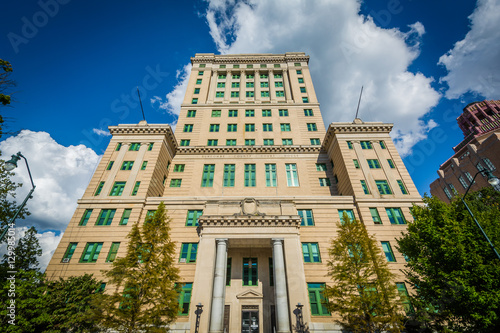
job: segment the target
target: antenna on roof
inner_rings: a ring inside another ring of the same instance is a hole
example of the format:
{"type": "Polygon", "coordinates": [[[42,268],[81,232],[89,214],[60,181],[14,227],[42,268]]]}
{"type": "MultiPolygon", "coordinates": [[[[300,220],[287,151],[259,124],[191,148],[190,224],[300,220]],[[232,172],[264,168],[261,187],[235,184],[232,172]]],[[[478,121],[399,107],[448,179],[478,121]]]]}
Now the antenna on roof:
{"type": "Polygon", "coordinates": [[[356,120],[358,117],[359,108],[362,94],[363,90],[363,86],[362,86],[359,99],[355,118],[356,120]]]}
{"type": "Polygon", "coordinates": [[[144,122],[146,120],[145,117],[144,113],[141,99],[140,94],[138,87],[137,86],[137,91],[140,103],[142,113],[143,117],[144,122]]]}

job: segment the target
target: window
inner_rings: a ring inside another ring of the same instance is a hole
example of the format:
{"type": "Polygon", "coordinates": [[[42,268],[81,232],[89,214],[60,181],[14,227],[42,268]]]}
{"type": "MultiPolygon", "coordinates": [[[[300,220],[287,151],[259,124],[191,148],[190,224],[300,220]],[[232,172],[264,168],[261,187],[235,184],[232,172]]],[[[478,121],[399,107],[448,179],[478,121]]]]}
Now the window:
{"type": "Polygon", "coordinates": [[[192,291],[192,283],[185,283],[182,288],[180,293],[179,294],[179,308],[178,315],[181,316],[185,316],[189,315],[190,300],[192,291]]]}
{"type": "Polygon", "coordinates": [[[255,114],[254,110],[245,110],[245,117],[254,117],[255,115],[255,114]]]}
{"type": "Polygon", "coordinates": [[[232,258],[227,258],[226,275],[226,286],[230,286],[231,278],[232,262],[232,258]]]}
{"type": "Polygon", "coordinates": [[[248,68],[253,68],[253,65],[252,64],[248,64],[247,67],[248,68]]]}
{"type": "Polygon", "coordinates": [[[63,257],[61,262],[66,263],[68,263],[72,257],[73,254],[76,249],[78,243],[69,243],[68,247],[63,257]]]}
{"type": "Polygon", "coordinates": [[[121,196],[123,192],[126,182],[115,182],[113,186],[109,195],[112,196],[121,196]]]}
{"type": "Polygon", "coordinates": [[[276,97],[284,97],[284,91],[276,91],[276,97]]]}
{"type": "Polygon", "coordinates": [[[191,263],[197,262],[196,261],[197,249],[198,243],[182,243],[181,248],[180,262],[191,263]]]}
{"type": "Polygon", "coordinates": [[[359,163],[357,159],[353,159],[353,163],[356,169],[359,169],[360,167],[359,163]]]}
{"type": "Polygon", "coordinates": [[[224,92],[220,91],[217,91],[216,94],[216,98],[220,98],[224,97],[224,92]]]}
{"type": "Polygon", "coordinates": [[[176,164],[175,166],[174,164],[173,172],[184,172],[185,166],[185,164],[176,164]]]}
{"type": "Polygon", "coordinates": [[[107,170],[111,170],[112,167],[114,163],[114,161],[110,161],[108,164],[108,165],[106,169],[107,170]]]}
{"type": "Polygon", "coordinates": [[[171,187],[181,187],[182,179],[171,179],[170,186],[171,187]]]}
{"type": "Polygon", "coordinates": [[[196,110],[188,110],[187,115],[187,117],[195,117],[196,115],[196,110]]]}
{"type": "Polygon", "coordinates": [[[304,79],[302,78],[298,78],[298,83],[304,83],[304,79]]]}
{"type": "Polygon", "coordinates": [[[245,139],[245,146],[254,146],[255,144],[255,139],[245,139]]]}
{"type": "Polygon", "coordinates": [[[129,151],[138,151],[140,147],[140,143],[131,143],[129,147],[129,151]]]}
{"type": "Polygon", "coordinates": [[[308,263],[315,262],[321,262],[319,250],[318,243],[302,243],[302,247],[303,253],[304,262],[308,263]]]}
{"type": "Polygon", "coordinates": [[[254,74],[247,74],[246,77],[248,79],[254,79],[254,74]]]}
{"type": "Polygon", "coordinates": [[[452,196],[448,189],[445,187],[443,189],[448,199],[452,199],[452,196]]]}
{"type": "Polygon", "coordinates": [[[373,149],[372,145],[370,141],[361,141],[360,144],[361,144],[361,148],[364,149],[373,149]]]}
{"type": "Polygon", "coordinates": [[[219,68],[224,69],[222,68],[226,68],[226,65],[219,65],[219,68]]]}
{"type": "Polygon", "coordinates": [[[369,208],[374,224],[382,224],[379,213],[378,212],[377,208],[369,208]]]}
{"type": "Polygon", "coordinates": [[[281,123],[280,125],[281,131],[291,131],[291,127],[289,123],[281,123]]]}
{"type": "Polygon", "coordinates": [[[294,63],[294,66],[299,67],[297,66],[301,66],[301,64],[299,63],[294,63]]]}
{"type": "Polygon", "coordinates": [[[112,221],[116,211],[116,209],[102,209],[97,219],[96,224],[97,225],[111,225],[112,221]]]}
{"type": "Polygon", "coordinates": [[[124,209],[124,211],[120,220],[119,225],[127,225],[131,214],[132,209],[124,209]]]}
{"type": "Polygon", "coordinates": [[[102,242],[100,243],[87,243],[85,248],[80,259],[80,262],[91,263],[93,263],[97,261],[100,252],[102,248],[103,243],[102,242]]]}
{"type": "Polygon", "coordinates": [[[306,93],[306,88],[304,87],[300,87],[300,92],[302,93],[306,93]]]}
{"type": "Polygon", "coordinates": [[[286,109],[280,109],[279,112],[279,116],[281,117],[285,117],[289,116],[288,110],[286,109]]]}
{"type": "Polygon", "coordinates": [[[386,208],[386,212],[388,216],[391,223],[392,224],[406,224],[406,222],[404,218],[404,216],[401,209],[399,208],[386,208]]]}
{"type": "Polygon", "coordinates": [[[395,168],[395,165],[392,159],[387,159],[388,165],[389,163],[390,168],[393,168],[391,169],[395,168]]]}
{"type": "Polygon", "coordinates": [[[132,161],[124,161],[121,166],[120,170],[131,170],[134,162],[132,161]]]}
{"type": "Polygon", "coordinates": [[[307,123],[307,127],[308,131],[317,131],[317,127],[315,123],[307,123]]]}
{"type": "Polygon", "coordinates": [[[382,149],[386,149],[386,146],[384,141],[379,141],[380,146],[382,149]]]}
{"type": "Polygon", "coordinates": [[[239,64],[235,64],[234,66],[233,64],[233,68],[240,68],[240,65],[239,64]]]}
{"type": "Polygon", "coordinates": [[[183,130],[183,132],[192,132],[193,128],[193,124],[185,124],[183,130]]]}
{"type": "Polygon", "coordinates": [[[272,115],[271,110],[267,109],[263,110],[262,111],[262,116],[265,117],[271,117],[272,115]]]}
{"type": "Polygon", "coordinates": [[[408,194],[408,192],[404,184],[401,180],[397,180],[397,182],[399,186],[402,193],[402,194],[406,194],[404,195],[408,194]]]}
{"type": "Polygon", "coordinates": [[[269,86],[268,82],[262,82],[259,84],[261,85],[259,86],[264,88],[265,87],[269,87],[269,86]]]}
{"type": "Polygon", "coordinates": [[[340,218],[340,222],[343,224],[344,222],[345,224],[344,213],[346,213],[351,222],[352,221],[356,220],[355,219],[354,213],[352,209],[339,209],[338,212],[340,218]]]}
{"type": "Polygon", "coordinates": [[[255,187],[256,185],[256,165],[254,164],[245,164],[244,167],[244,186],[247,187],[255,187]]]}
{"type": "Polygon", "coordinates": [[[302,97],[302,102],[304,103],[308,103],[309,102],[308,97],[302,97]]]}
{"type": "Polygon", "coordinates": [[[260,64],[260,68],[267,68],[267,65],[265,64],[260,64]]]}
{"type": "Polygon", "coordinates": [[[138,190],[140,186],[140,181],[137,181],[134,186],[133,191],[132,189],[131,195],[133,196],[137,195],[138,190]]]}
{"type": "Polygon", "coordinates": [[[224,167],[223,182],[223,186],[226,187],[234,187],[235,181],[235,164],[225,164],[224,167]]]}
{"type": "Polygon", "coordinates": [[[364,194],[370,194],[368,187],[365,180],[360,180],[361,185],[364,192],[364,194]]]}
{"type": "Polygon", "coordinates": [[[258,267],[257,258],[243,258],[243,286],[257,286],[258,284],[258,267]]]}
{"type": "Polygon", "coordinates": [[[245,131],[248,132],[254,132],[255,130],[255,124],[245,124],[245,131]]]}
{"type": "Polygon", "coordinates": [[[205,68],[206,64],[199,64],[199,68],[205,68]]]}
{"type": "Polygon", "coordinates": [[[273,131],[273,127],[271,123],[267,123],[263,124],[263,131],[265,132],[269,132],[273,131]]]}
{"type": "Polygon", "coordinates": [[[376,180],[375,182],[378,190],[381,195],[393,194],[386,180],[376,180]]]}
{"type": "Polygon", "coordinates": [[[320,139],[318,138],[311,138],[310,141],[311,145],[320,145],[321,143],[320,144],[320,139]]]}
{"type": "Polygon", "coordinates": [[[331,184],[329,178],[319,178],[319,182],[320,186],[324,187],[325,186],[331,186],[331,184]]]}
{"type": "Polygon", "coordinates": [[[199,94],[200,90],[200,88],[195,88],[194,90],[194,94],[199,94]]]}
{"type": "Polygon", "coordinates": [[[237,117],[238,115],[238,110],[229,110],[228,112],[228,116],[231,117],[237,117]]]}
{"type": "Polygon", "coordinates": [[[314,220],[312,210],[308,209],[303,209],[301,210],[297,210],[298,214],[301,218],[301,226],[314,226],[314,220]]]}
{"type": "Polygon", "coordinates": [[[150,143],[148,146],[147,151],[151,151],[154,145],[154,143],[150,143]]]}
{"type": "Polygon", "coordinates": [[[316,163],[316,171],[327,171],[327,168],[325,163],[316,163]]]}
{"type": "Polygon", "coordinates": [[[93,210],[91,209],[86,209],[83,215],[81,220],[80,221],[79,226],[86,226],[87,223],[90,217],[93,210]]]}
{"type": "Polygon", "coordinates": [[[277,186],[276,169],[276,164],[265,164],[266,188],[267,187],[275,187],[277,186]]]}
{"type": "Polygon", "coordinates": [[[115,150],[118,151],[121,149],[122,143],[118,143],[115,150]]]}
{"type": "Polygon", "coordinates": [[[219,132],[220,125],[218,124],[210,124],[209,131],[210,132],[219,132]]]}
{"type": "Polygon", "coordinates": [[[239,97],[239,92],[235,91],[232,91],[231,93],[231,97],[236,98],[234,97],[239,97]]]}
{"type": "Polygon", "coordinates": [[[269,272],[270,286],[274,286],[274,271],[273,262],[273,258],[268,258],[269,264],[269,272]]]}
{"type": "Polygon", "coordinates": [[[377,169],[380,168],[380,164],[378,160],[379,159],[369,159],[367,160],[369,167],[369,168],[373,169],[377,169]]]}
{"type": "Polygon", "coordinates": [[[396,260],[389,241],[383,241],[381,242],[383,251],[384,252],[388,262],[396,262],[396,260]]]}
{"type": "Polygon", "coordinates": [[[246,97],[254,97],[254,91],[246,91],[246,97]]]}
{"type": "Polygon", "coordinates": [[[414,312],[413,306],[412,305],[410,301],[408,292],[404,282],[397,282],[396,284],[398,292],[399,295],[404,308],[405,308],[406,313],[410,313],[414,312]]]}
{"type": "Polygon", "coordinates": [[[283,87],[283,82],[281,81],[276,81],[275,83],[275,87],[279,87],[277,88],[282,87],[283,87]]]}
{"type": "Polygon", "coordinates": [[[217,146],[218,144],[218,140],[216,139],[208,139],[207,142],[207,146],[217,146]]]}
{"type": "Polygon", "coordinates": [[[268,79],[268,75],[266,74],[261,74],[260,77],[262,79],[268,79]]]}
{"type": "Polygon", "coordinates": [[[353,146],[351,141],[346,141],[349,149],[353,149],[353,146]]]}
{"type": "Polygon", "coordinates": [[[323,292],[325,285],[324,283],[308,283],[308,288],[309,298],[311,309],[311,315],[322,316],[330,316],[330,314],[326,307],[326,300],[324,299],[323,292]]]}
{"type": "Polygon", "coordinates": [[[307,116],[313,116],[314,114],[312,109],[304,109],[304,115],[307,116]]]}
{"type": "Polygon", "coordinates": [[[226,79],[226,74],[219,74],[218,77],[218,79],[226,79]]]}
{"type": "Polygon", "coordinates": [[[238,74],[234,74],[233,76],[232,74],[232,79],[240,79],[240,75],[238,74]]]}
{"type": "Polygon", "coordinates": [[[211,117],[221,117],[221,110],[212,110],[211,117]]]}
{"type": "Polygon", "coordinates": [[[254,88],[254,82],[246,82],[246,88],[254,88]]]}
{"type": "Polygon", "coordinates": [[[301,70],[297,70],[296,73],[300,75],[301,73],[302,75],[302,71],[301,70]]]}
{"type": "Polygon", "coordinates": [[[238,88],[240,87],[240,83],[238,82],[232,82],[231,87],[232,88],[238,88]]]}
{"type": "Polygon", "coordinates": [[[485,164],[486,164],[487,168],[491,171],[495,171],[496,169],[493,163],[487,158],[484,158],[482,159],[485,164]]]}
{"type": "Polygon", "coordinates": [[[113,242],[111,245],[106,261],[107,262],[112,262],[115,260],[120,244],[119,242],[113,242]]]}
{"type": "Polygon", "coordinates": [[[474,181],[473,180],[473,178],[469,172],[464,172],[464,173],[469,181],[470,182],[474,181]]]}
{"type": "Polygon", "coordinates": [[[261,97],[269,97],[269,91],[261,91],[261,97]]]}
{"type": "Polygon", "coordinates": [[[226,146],[236,146],[236,139],[226,139],[226,146]]]}
{"type": "Polygon", "coordinates": [[[286,169],[287,181],[287,186],[291,187],[295,187],[299,186],[299,184],[297,170],[296,164],[285,164],[286,169]]]}
{"type": "Polygon", "coordinates": [[[188,146],[190,145],[190,141],[189,139],[185,140],[187,139],[184,139],[180,141],[180,146],[188,146]]]}
{"type": "Polygon", "coordinates": [[[186,219],[186,226],[198,226],[198,221],[199,217],[203,214],[203,211],[201,210],[188,210],[187,216],[186,219]]]}
{"type": "Polygon", "coordinates": [[[291,139],[282,139],[282,145],[293,145],[293,140],[291,139]]]}
{"type": "Polygon", "coordinates": [[[193,98],[192,100],[192,104],[197,104],[198,102],[198,98],[193,98]]]}
{"type": "Polygon", "coordinates": [[[202,79],[197,79],[196,82],[197,85],[202,84],[202,79]]]}
{"type": "Polygon", "coordinates": [[[274,139],[264,139],[263,143],[264,143],[265,146],[274,145],[274,139]]]}
{"type": "Polygon", "coordinates": [[[459,176],[459,181],[465,190],[466,189],[468,188],[468,185],[465,180],[462,176],[459,176]]]}
{"type": "Polygon", "coordinates": [[[212,187],[213,185],[213,181],[215,168],[215,164],[205,164],[203,170],[202,181],[201,186],[204,187],[212,187]]]}
{"type": "Polygon", "coordinates": [[[225,88],[225,82],[218,82],[217,84],[217,88],[225,88]]]}
{"type": "Polygon", "coordinates": [[[100,194],[105,183],[106,182],[100,182],[98,186],[94,195],[94,196],[98,196],[100,194]]]}

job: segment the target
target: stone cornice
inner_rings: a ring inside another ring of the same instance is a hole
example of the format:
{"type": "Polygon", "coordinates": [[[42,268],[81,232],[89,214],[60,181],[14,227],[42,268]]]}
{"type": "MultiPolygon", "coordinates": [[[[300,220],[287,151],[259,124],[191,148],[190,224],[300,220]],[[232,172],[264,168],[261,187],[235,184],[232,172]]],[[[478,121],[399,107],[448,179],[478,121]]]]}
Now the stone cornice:
{"type": "Polygon", "coordinates": [[[202,215],[198,221],[199,225],[198,229],[201,230],[206,227],[293,227],[300,228],[301,218],[298,216],[262,216],[240,215],[236,216],[234,215],[218,215],[206,216],[202,215]]]}
{"type": "Polygon", "coordinates": [[[274,54],[252,54],[230,55],[201,54],[196,54],[196,56],[191,58],[191,63],[205,63],[207,62],[219,64],[244,63],[251,64],[269,63],[278,62],[289,62],[293,61],[308,62],[310,57],[301,52],[296,53],[274,54]]]}
{"type": "Polygon", "coordinates": [[[219,147],[201,146],[194,146],[192,147],[178,147],[176,153],[180,155],[205,154],[221,154],[262,153],[273,154],[277,153],[281,154],[294,153],[314,153],[316,154],[321,152],[321,148],[318,146],[223,146],[219,147]]]}
{"type": "Polygon", "coordinates": [[[347,122],[339,123],[331,123],[328,128],[324,139],[322,147],[327,150],[333,139],[336,134],[346,134],[369,133],[390,133],[393,127],[393,123],[371,122],[363,122],[357,118],[354,123],[345,123],[347,122]]]}
{"type": "Polygon", "coordinates": [[[177,142],[175,138],[174,134],[169,124],[148,124],[144,121],[142,121],[137,124],[121,124],[117,126],[109,126],[108,129],[112,135],[165,135],[168,139],[173,147],[174,151],[177,147],[177,142]]]}

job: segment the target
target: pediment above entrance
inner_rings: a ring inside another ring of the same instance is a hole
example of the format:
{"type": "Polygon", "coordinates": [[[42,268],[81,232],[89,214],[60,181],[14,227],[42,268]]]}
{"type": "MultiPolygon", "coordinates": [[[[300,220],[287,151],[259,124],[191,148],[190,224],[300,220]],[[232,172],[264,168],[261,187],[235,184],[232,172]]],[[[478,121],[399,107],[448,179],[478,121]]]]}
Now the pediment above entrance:
{"type": "Polygon", "coordinates": [[[252,290],[248,290],[236,295],[237,300],[238,299],[261,299],[263,298],[263,294],[258,292],[259,291],[252,290]]]}

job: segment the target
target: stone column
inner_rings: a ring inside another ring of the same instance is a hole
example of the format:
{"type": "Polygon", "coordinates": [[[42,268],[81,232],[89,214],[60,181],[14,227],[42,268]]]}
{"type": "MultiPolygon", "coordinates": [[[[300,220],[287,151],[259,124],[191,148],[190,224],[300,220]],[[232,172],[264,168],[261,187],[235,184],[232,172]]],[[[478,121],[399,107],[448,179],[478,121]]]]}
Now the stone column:
{"type": "Polygon", "coordinates": [[[256,103],[260,103],[261,101],[261,97],[260,76],[260,71],[256,69],[254,79],[255,79],[254,88],[254,99],[256,103]]]}
{"type": "MultiPolygon", "coordinates": [[[[287,70],[283,70],[283,80],[285,91],[285,96],[287,103],[289,103],[293,102],[294,96],[292,96],[290,84],[288,76],[288,70],[286,69],[287,70]]],[[[303,101],[299,101],[300,103],[303,101]]]]}
{"type": "Polygon", "coordinates": [[[283,239],[272,239],[273,247],[273,257],[274,277],[275,301],[277,333],[290,333],[290,325],[288,303],[285,268],[283,248],[283,239]]]}
{"type": "Polygon", "coordinates": [[[216,255],[216,260],[214,277],[213,290],[211,314],[210,326],[209,333],[223,333],[224,312],[225,300],[225,290],[226,285],[225,281],[226,277],[227,257],[227,239],[216,239],[217,244],[216,255]]]}
{"type": "Polygon", "coordinates": [[[213,70],[212,73],[212,75],[210,79],[208,96],[207,101],[208,104],[213,103],[215,95],[215,91],[216,89],[218,72],[217,70],[213,70]]]}

